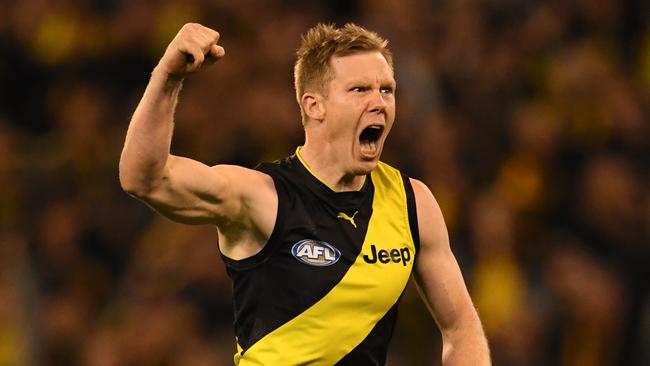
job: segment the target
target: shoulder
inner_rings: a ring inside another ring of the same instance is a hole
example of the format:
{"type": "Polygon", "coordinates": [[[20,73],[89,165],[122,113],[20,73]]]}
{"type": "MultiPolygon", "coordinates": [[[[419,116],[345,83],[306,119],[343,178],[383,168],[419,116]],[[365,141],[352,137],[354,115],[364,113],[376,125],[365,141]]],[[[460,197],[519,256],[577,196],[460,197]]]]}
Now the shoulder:
{"type": "Polygon", "coordinates": [[[430,203],[430,200],[437,204],[433,195],[431,191],[426,184],[419,180],[414,178],[409,177],[409,181],[412,187],[417,201],[421,201],[423,203],[426,201],[430,203]]]}
{"type": "Polygon", "coordinates": [[[421,181],[413,178],[409,178],[415,197],[418,221],[418,225],[420,228],[420,241],[422,246],[435,246],[448,244],[448,235],[442,212],[439,205],[430,189],[421,181]]]}
{"type": "Polygon", "coordinates": [[[433,195],[429,189],[424,183],[417,179],[410,177],[391,165],[382,161],[379,161],[376,167],[373,171],[373,175],[381,176],[379,175],[387,176],[398,177],[402,180],[405,185],[410,184],[414,193],[416,201],[427,201],[432,200],[435,202],[433,195]]]}
{"type": "Polygon", "coordinates": [[[435,199],[429,188],[424,183],[417,179],[410,177],[396,168],[384,162],[379,161],[377,167],[373,170],[373,174],[380,175],[398,177],[403,181],[404,185],[411,185],[418,207],[422,202],[435,203],[435,199]]]}
{"type": "Polygon", "coordinates": [[[239,260],[253,255],[261,249],[271,235],[277,218],[278,196],[274,181],[268,174],[254,169],[233,165],[216,165],[210,168],[220,175],[227,177],[227,195],[229,199],[222,203],[222,213],[217,217],[216,224],[219,230],[219,246],[222,253],[227,257],[239,260]]]}
{"type": "Polygon", "coordinates": [[[245,218],[251,219],[253,223],[261,220],[266,221],[266,217],[270,213],[274,213],[274,208],[277,204],[277,193],[274,181],[271,176],[263,172],[257,170],[235,165],[223,165],[212,166],[211,169],[219,176],[225,177],[226,183],[224,189],[224,196],[229,198],[223,202],[226,213],[223,217],[228,223],[232,220],[249,221],[245,218]]]}
{"type": "Polygon", "coordinates": [[[253,169],[269,176],[277,183],[278,180],[283,181],[290,181],[295,180],[299,170],[297,160],[294,155],[273,161],[261,162],[253,169]]]}
{"type": "MultiPolygon", "coordinates": [[[[419,223],[423,224],[422,220],[429,221],[440,216],[441,220],[442,215],[438,204],[433,194],[426,184],[417,179],[408,178],[414,193],[419,223]]],[[[425,224],[430,224],[429,222],[425,222],[425,224]]]]}
{"type": "Polygon", "coordinates": [[[391,186],[395,184],[406,184],[405,175],[403,174],[397,169],[386,163],[379,161],[376,167],[372,170],[371,175],[375,184],[375,185],[380,184],[391,186]]]}
{"type": "Polygon", "coordinates": [[[260,185],[273,187],[273,181],[270,175],[263,171],[257,170],[235,165],[220,164],[211,167],[211,170],[215,173],[222,176],[227,177],[232,189],[235,191],[246,191],[246,188],[260,188],[259,183],[260,185]]]}

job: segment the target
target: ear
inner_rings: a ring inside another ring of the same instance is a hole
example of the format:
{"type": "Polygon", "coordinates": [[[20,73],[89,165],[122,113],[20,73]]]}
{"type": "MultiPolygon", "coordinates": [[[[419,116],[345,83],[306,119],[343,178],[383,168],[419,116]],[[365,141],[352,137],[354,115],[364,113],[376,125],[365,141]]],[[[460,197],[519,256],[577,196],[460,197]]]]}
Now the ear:
{"type": "Polygon", "coordinates": [[[318,93],[307,92],[302,95],[301,101],[304,111],[308,118],[314,120],[323,120],[325,116],[325,110],[324,99],[322,95],[318,93]]]}

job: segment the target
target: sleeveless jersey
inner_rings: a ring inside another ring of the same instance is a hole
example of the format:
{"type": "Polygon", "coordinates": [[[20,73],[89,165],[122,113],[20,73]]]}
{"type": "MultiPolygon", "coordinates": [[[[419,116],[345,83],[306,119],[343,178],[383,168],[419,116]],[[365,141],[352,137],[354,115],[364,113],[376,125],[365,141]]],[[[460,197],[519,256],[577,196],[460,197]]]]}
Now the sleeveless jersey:
{"type": "Polygon", "coordinates": [[[409,280],[419,243],[414,193],[408,178],[397,170],[381,162],[366,178],[362,189],[352,192],[335,192],[309,170],[297,151],[294,155],[278,162],[260,164],[256,169],[272,176],[278,196],[278,209],[276,222],[268,242],[260,252],[251,257],[238,261],[222,256],[228,273],[233,282],[233,301],[237,350],[233,360],[237,366],[346,365],[384,365],[397,314],[397,304],[409,280]]]}

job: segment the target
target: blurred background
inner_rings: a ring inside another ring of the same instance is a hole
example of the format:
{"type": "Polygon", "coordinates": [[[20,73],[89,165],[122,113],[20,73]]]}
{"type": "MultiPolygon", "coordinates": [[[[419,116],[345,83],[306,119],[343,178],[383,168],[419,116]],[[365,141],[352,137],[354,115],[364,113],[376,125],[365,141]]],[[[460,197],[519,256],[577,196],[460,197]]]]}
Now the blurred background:
{"type": "MultiPolygon", "coordinates": [[[[495,365],[650,365],[650,142],[650,5],[647,1],[587,0],[328,1],[114,0],[1,0],[0,5],[0,365],[229,365],[234,351],[230,284],[218,254],[215,228],[174,224],[125,194],[118,185],[118,160],[129,119],[161,54],[183,23],[195,20],[220,31],[227,56],[214,67],[187,80],[179,104],[172,152],[211,164],[231,163],[249,166],[290,155],[303,140],[299,114],[292,87],[292,65],[300,34],[319,21],[359,23],[388,38],[396,59],[398,114],[383,160],[424,181],[434,192],[445,214],[453,248],[488,335],[495,365]]],[[[391,345],[389,365],[440,365],[440,335],[411,285],[402,299],[398,329],[391,345]]]]}

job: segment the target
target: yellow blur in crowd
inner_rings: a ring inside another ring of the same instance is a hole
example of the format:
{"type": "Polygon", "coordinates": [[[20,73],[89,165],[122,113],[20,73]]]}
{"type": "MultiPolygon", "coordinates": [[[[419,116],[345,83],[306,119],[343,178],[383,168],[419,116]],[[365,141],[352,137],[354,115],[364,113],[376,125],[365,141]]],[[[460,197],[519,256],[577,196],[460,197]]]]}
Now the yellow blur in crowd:
{"type": "MultiPolygon", "coordinates": [[[[229,365],[234,348],[229,282],[219,257],[214,228],[176,225],[152,213],[118,189],[117,162],[130,114],[143,90],[149,73],[180,26],[189,21],[203,22],[219,30],[228,56],[212,69],[186,81],[177,115],[173,151],[209,163],[230,162],[249,166],[288,155],[301,143],[302,132],[291,80],[293,56],[300,34],[318,21],[355,21],[387,37],[395,55],[398,114],[383,159],[431,186],[448,222],[452,245],[489,338],[494,365],[531,365],[592,366],[650,364],[650,297],[646,277],[650,254],[650,143],[650,6],[641,2],[630,6],[613,0],[572,2],[388,1],[315,2],[303,5],[290,1],[130,1],[98,2],[25,0],[0,4],[0,94],[0,365],[229,365]]],[[[440,362],[440,337],[412,287],[405,293],[388,365],[434,365],[440,362]]]]}

